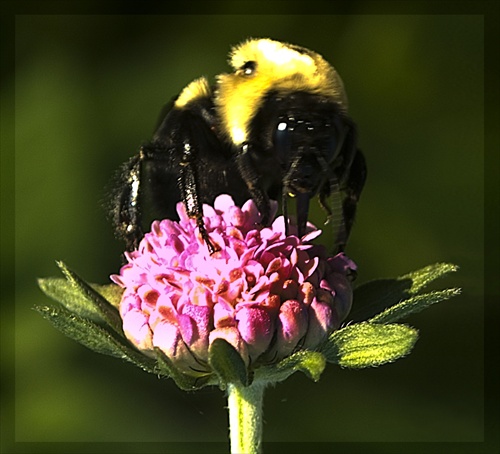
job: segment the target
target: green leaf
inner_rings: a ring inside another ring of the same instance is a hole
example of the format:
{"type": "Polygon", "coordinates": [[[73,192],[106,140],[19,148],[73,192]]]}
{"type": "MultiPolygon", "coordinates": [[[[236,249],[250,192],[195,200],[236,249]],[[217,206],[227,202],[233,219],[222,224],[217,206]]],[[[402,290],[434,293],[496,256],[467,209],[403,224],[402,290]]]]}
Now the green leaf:
{"type": "Polygon", "coordinates": [[[416,294],[427,285],[434,280],[458,269],[456,265],[445,263],[438,263],[392,279],[382,279],[368,282],[356,288],[353,293],[353,308],[349,315],[349,319],[354,322],[361,322],[372,318],[382,311],[384,311],[390,307],[397,304],[411,296],[416,294]]]}
{"type": "Polygon", "coordinates": [[[354,368],[362,368],[381,365],[395,360],[408,354],[413,347],[418,337],[418,331],[405,325],[395,324],[381,325],[364,322],[350,325],[331,334],[323,349],[324,354],[329,362],[335,363],[343,367],[354,368]]]}
{"type": "Polygon", "coordinates": [[[326,361],[325,357],[322,353],[313,351],[302,350],[295,353],[284,359],[278,363],[259,367],[255,372],[255,381],[273,383],[279,382],[284,380],[297,371],[301,371],[315,382],[319,380],[320,376],[326,365],[326,361]]]}
{"type": "Polygon", "coordinates": [[[397,304],[392,306],[370,319],[369,322],[376,323],[384,323],[382,324],[392,323],[408,316],[411,314],[419,312],[433,304],[443,301],[457,295],[461,292],[459,288],[452,288],[441,291],[437,291],[411,297],[397,304]]]}
{"type": "Polygon", "coordinates": [[[220,383],[223,387],[229,383],[237,384],[240,383],[245,386],[249,385],[249,378],[247,368],[241,356],[235,348],[225,340],[221,338],[217,338],[210,344],[209,351],[209,363],[211,367],[215,372],[219,378],[220,383]]]}
{"type": "MultiPolygon", "coordinates": [[[[72,298],[71,307],[66,306],[66,301],[59,301],[69,309],[78,312],[75,308],[74,304],[79,302],[84,299],[93,305],[97,314],[117,333],[122,335],[122,321],[116,308],[92,287],[71,270],[62,262],[56,262],[68,281],[74,288],[74,293],[80,293],[80,299],[72,298]]],[[[84,306],[88,308],[88,305],[84,306]]]]}
{"type": "Polygon", "coordinates": [[[80,289],[75,286],[65,278],[44,278],[38,280],[39,287],[47,296],[60,303],[70,311],[82,317],[90,319],[99,322],[104,322],[104,321],[100,313],[89,299],[81,293],[80,289]]]}
{"type": "Polygon", "coordinates": [[[213,375],[208,374],[204,376],[195,377],[181,372],[163,352],[159,347],[155,347],[157,363],[160,375],[162,375],[173,379],[176,384],[181,390],[192,391],[200,389],[208,385],[217,383],[213,379],[213,375]]]}
{"type": "Polygon", "coordinates": [[[59,330],[64,334],[95,352],[108,355],[126,360],[140,367],[144,370],[151,373],[157,373],[154,360],[146,356],[129,346],[126,340],[105,329],[91,321],[73,313],[61,306],[36,306],[35,308],[42,316],[48,320],[59,330]]]}
{"type": "Polygon", "coordinates": [[[402,276],[398,279],[404,280],[409,279],[412,283],[409,293],[413,295],[419,292],[423,288],[433,281],[450,273],[451,272],[456,272],[459,268],[458,266],[447,263],[436,263],[402,276]]]}

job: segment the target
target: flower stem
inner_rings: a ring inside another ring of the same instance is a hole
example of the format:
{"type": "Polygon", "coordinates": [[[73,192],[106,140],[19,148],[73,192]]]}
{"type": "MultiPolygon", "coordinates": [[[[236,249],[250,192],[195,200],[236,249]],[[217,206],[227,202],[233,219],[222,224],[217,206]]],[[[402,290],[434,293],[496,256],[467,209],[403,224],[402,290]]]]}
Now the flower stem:
{"type": "Polygon", "coordinates": [[[228,384],[228,400],[231,454],[259,454],[261,451],[262,429],[262,408],[264,385],[255,383],[250,386],[246,387],[240,384],[228,384]]]}

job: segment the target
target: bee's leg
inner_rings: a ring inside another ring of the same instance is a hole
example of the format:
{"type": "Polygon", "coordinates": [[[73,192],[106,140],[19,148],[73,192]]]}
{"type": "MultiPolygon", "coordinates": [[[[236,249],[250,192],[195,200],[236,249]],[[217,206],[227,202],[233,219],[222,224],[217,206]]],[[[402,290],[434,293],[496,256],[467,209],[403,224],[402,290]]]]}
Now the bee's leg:
{"type": "Polygon", "coordinates": [[[344,249],[351,231],[354,221],[358,202],[365,183],[367,174],[366,163],[364,156],[360,150],[357,150],[352,163],[347,179],[345,188],[343,188],[345,195],[342,207],[343,215],[345,226],[345,236],[344,241],[339,242],[339,252],[344,249]]]}
{"type": "MultiPolygon", "coordinates": [[[[145,199],[149,199],[151,204],[164,208],[165,202],[165,193],[175,197],[172,193],[172,184],[165,185],[164,181],[168,181],[172,179],[169,169],[167,149],[157,144],[153,143],[142,146],[139,153],[131,158],[123,165],[117,178],[114,182],[115,186],[113,190],[111,202],[111,210],[116,234],[125,241],[126,248],[129,252],[137,248],[144,234],[143,229],[143,206],[148,203],[145,199]]],[[[171,210],[159,218],[171,217],[171,210]]],[[[152,207],[146,206],[146,212],[152,207]]]]}
{"type": "Polygon", "coordinates": [[[181,199],[183,200],[188,216],[195,219],[198,228],[201,236],[206,244],[210,254],[220,250],[217,246],[213,244],[206,230],[203,218],[203,210],[201,198],[199,192],[199,178],[197,170],[195,152],[194,154],[193,149],[188,141],[184,141],[182,158],[180,162],[179,176],[178,183],[181,194],[181,199]]]}
{"type": "Polygon", "coordinates": [[[264,185],[262,181],[262,177],[256,170],[252,159],[250,155],[250,144],[244,144],[241,148],[241,152],[237,160],[238,169],[247,186],[248,192],[255,203],[261,215],[261,221],[262,225],[267,226],[271,223],[271,209],[269,197],[267,193],[264,189],[264,185]]]}
{"type": "Polygon", "coordinates": [[[335,236],[334,247],[335,250],[341,250],[346,243],[348,234],[347,235],[342,203],[342,194],[337,176],[333,174],[329,177],[328,184],[324,184],[324,190],[321,191],[319,195],[319,202],[321,207],[327,214],[327,220],[324,224],[329,224],[335,236]],[[326,198],[331,195],[331,202],[329,206],[327,203],[326,198]]]}
{"type": "Polygon", "coordinates": [[[143,234],[141,226],[141,211],[139,201],[139,193],[141,174],[142,149],[141,152],[126,162],[121,170],[119,187],[115,192],[113,204],[113,222],[115,227],[115,231],[117,236],[124,239],[128,251],[136,249],[143,234]]]}
{"type": "Polygon", "coordinates": [[[282,189],[281,194],[281,200],[283,217],[284,221],[285,235],[288,236],[289,234],[289,228],[290,230],[289,223],[290,225],[288,214],[288,205],[287,194],[282,189]]]}
{"type": "Polygon", "coordinates": [[[348,119],[344,117],[344,136],[341,144],[341,148],[330,168],[333,169],[328,176],[329,183],[323,186],[320,193],[320,203],[324,208],[326,205],[326,197],[332,194],[332,209],[328,211],[330,219],[334,218],[337,225],[334,225],[336,233],[335,247],[334,252],[344,251],[353,225],[356,212],[356,208],[366,177],[366,165],[363,154],[357,149],[356,142],[356,126],[348,119]]]}
{"type": "Polygon", "coordinates": [[[300,238],[305,235],[306,229],[309,213],[309,205],[311,197],[311,193],[300,193],[295,195],[296,202],[297,224],[298,237],[300,238]]]}

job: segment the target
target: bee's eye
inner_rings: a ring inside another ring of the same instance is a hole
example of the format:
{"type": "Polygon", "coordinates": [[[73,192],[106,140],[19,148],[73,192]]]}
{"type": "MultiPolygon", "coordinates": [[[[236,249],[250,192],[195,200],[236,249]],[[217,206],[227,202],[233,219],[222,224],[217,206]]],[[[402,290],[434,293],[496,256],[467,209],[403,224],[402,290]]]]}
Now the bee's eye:
{"type": "Polygon", "coordinates": [[[241,67],[240,69],[244,75],[248,76],[253,74],[256,68],[257,64],[255,61],[246,61],[241,67]]]}

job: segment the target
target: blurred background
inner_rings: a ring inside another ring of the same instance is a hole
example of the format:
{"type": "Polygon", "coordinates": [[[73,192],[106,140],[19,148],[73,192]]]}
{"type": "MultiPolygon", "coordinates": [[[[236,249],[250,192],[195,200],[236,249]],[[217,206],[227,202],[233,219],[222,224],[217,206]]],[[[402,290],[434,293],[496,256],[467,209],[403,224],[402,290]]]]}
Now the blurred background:
{"type": "MultiPolygon", "coordinates": [[[[227,417],[223,392],[213,387],[194,393],[181,392],[170,380],[161,380],[121,361],[96,354],[64,337],[30,308],[47,300],[37,287],[36,278],[59,275],[54,260],[62,260],[89,282],[104,283],[120,268],[122,244],[115,240],[102,203],[106,187],[116,168],[149,139],[162,105],[195,78],[204,75],[210,78],[229,69],[226,62],[229,47],[249,37],[268,37],[305,46],[320,53],[334,65],[344,80],[350,103],[350,114],[358,125],[360,146],[368,162],[369,177],[359,205],[359,213],[347,252],[359,264],[358,284],[377,278],[394,277],[439,261],[458,264],[461,271],[438,282],[436,288],[462,286],[463,295],[419,313],[407,321],[420,330],[420,339],[410,357],[376,369],[352,371],[329,365],[317,384],[298,373],[266,393],[264,442],[302,442],[305,450],[316,452],[314,442],[483,442],[484,432],[483,337],[484,273],[484,22],[480,15],[215,15],[22,15],[16,17],[15,62],[15,441],[23,442],[181,442],[177,449],[189,451],[191,442],[206,442],[205,451],[227,449],[227,417]]],[[[279,444],[269,444],[265,452],[280,452],[279,444]]],[[[323,216],[318,211],[314,220],[318,226],[323,216]]],[[[1,90],[13,91],[13,84],[5,84],[1,90]]]]}

